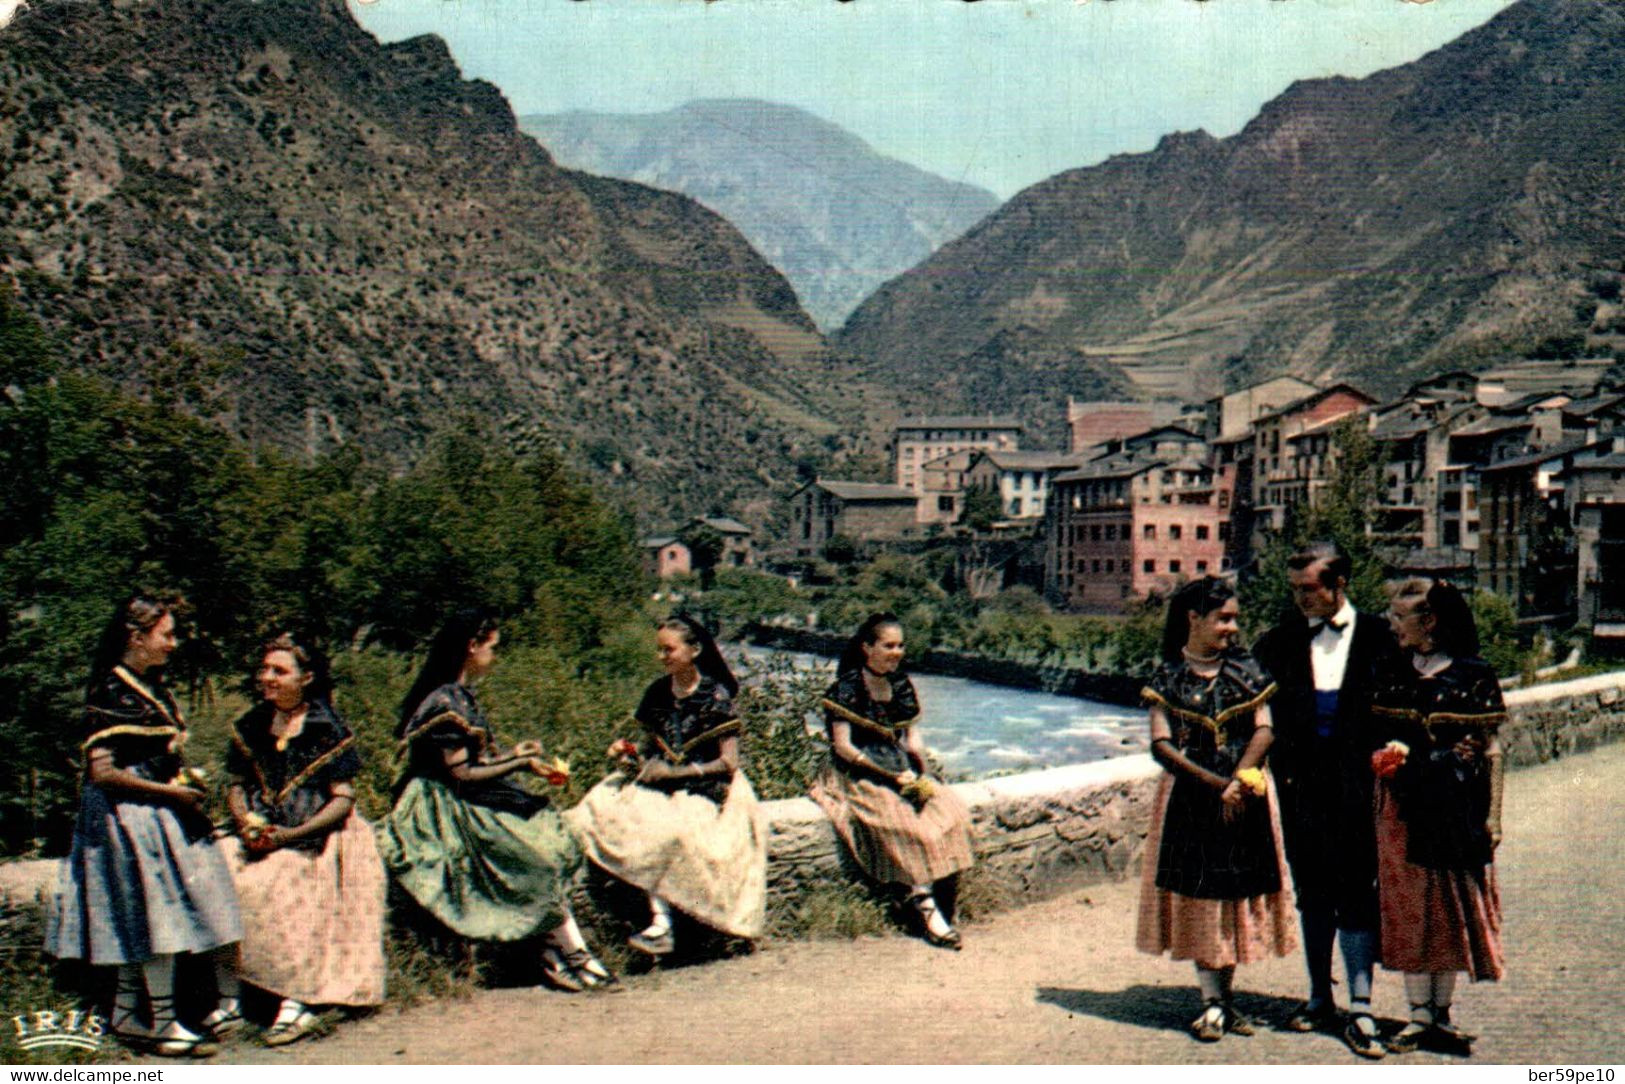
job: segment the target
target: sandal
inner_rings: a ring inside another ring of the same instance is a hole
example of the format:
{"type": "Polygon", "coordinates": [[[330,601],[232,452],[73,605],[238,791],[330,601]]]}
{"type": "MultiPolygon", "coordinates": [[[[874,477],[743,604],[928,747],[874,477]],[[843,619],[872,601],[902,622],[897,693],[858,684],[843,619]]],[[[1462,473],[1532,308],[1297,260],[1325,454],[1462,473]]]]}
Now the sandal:
{"type": "Polygon", "coordinates": [[[222,1039],[241,1028],[245,1022],[238,1004],[234,998],[231,1006],[220,1005],[200,1022],[204,1032],[214,1039],[222,1039]]]}
{"type": "Polygon", "coordinates": [[[952,927],[942,915],[933,897],[927,893],[911,897],[911,901],[921,921],[923,938],[931,945],[958,951],[962,950],[962,938],[958,931],[952,927]],[[947,928],[946,934],[935,933],[931,928],[932,917],[940,917],[947,928]]]}
{"type": "Polygon", "coordinates": [[[589,989],[604,986],[612,986],[618,983],[618,977],[612,972],[586,948],[583,947],[565,954],[564,959],[571,970],[589,989]]]}
{"type": "Polygon", "coordinates": [[[1443,1053],[1470,1056],[1472,1043],[1476,1040],[1477,1036],[1467,1032],[1452,1024],[1449,1006],[1435,1007],[1433,1022],[1424,1041],[1435,1051],[1443,1053]]]}
{"type": "Polygon", "coordinates": [[[674,933],[669,927],[658,934],[650,935],[650,927],[628,938],[629,946],[650,956],[660,956],[672,953],[675,947],[674,933]]]}
{"type": "Polygon", "coordinates": [[[308,1009],[302,1008],[290,1019],[278,1018],[264,1034],[265,1046],[272,1047],[287,1045],[321,1032],[322,1026],[320,1018],[308,1009]]]}
{"type": "Polygon", "coordinates": [[[544,950],[542,976],[545,983],[560,991],[570,993],[578,993],[586,990],[586,983],[556,947],[550,946],[544,950]]]}
{"type": "Polygon", "coordinates": [[[148,1052],[165,1057],[209,1057],[218,1052],[218,1046],[208,1038],[193,1032],[180,1022],[174,1014],[174,996],[148,995],[154,1022],[145,1047],[148,1052]],[[159,1024],[168,1021],[160,1028],[159,1024]]]}
{"type": "Polygon", "coordinates": [[[1224,1030],[1228,1033],[1243,1037],[1252,1037],[1256,1032],[1256,1025],[1250,1018],[1234,1009],[1229,1003],[1223,1005],[1224,1017],[1224,1030]]]}
{"type": "Polygon", "coordinates": [[[1199,1041],[1208,1043],[1217,1042],[1223,1037],[1227,1016],[1222,1005],[1218,1002],[1209,1002],[1201,1015],[1189,1024],[1193,1037],[1199,1041]]]}

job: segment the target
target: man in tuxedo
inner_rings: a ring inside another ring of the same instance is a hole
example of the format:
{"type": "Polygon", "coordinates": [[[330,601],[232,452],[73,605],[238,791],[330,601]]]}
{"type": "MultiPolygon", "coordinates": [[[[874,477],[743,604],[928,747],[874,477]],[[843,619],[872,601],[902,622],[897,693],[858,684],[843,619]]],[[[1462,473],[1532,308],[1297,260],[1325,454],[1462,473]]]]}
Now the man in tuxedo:
{"type": "Polygon", "coordinates": [[[1398,649],[1385,619],[1357,612],[1345,596],[1353,564],[1336,542],[1321,541],[1310,544],[1289,559],[1289,578],[1295,609],[1259,639],[1254,652],[1280,686],[1272,705],[1276,736],[1270,755],[1279,790],[1287,856],[1293,875],[1310,984],[1309,1000],[1284,1023],[1289,1031],[1331,1030],[1339,1022],[1332,992],[1332,943],[1340,942],[1349,987],[1350,1016],[1342,1035],[1355,1054],[1374,1059],[1384,1055],[1371,1009],[1372,975],[1380,944],[1371,755],[1378,745],[1370,714],[1370,697],[1376,676],[1398,661],[1398,649]]]}

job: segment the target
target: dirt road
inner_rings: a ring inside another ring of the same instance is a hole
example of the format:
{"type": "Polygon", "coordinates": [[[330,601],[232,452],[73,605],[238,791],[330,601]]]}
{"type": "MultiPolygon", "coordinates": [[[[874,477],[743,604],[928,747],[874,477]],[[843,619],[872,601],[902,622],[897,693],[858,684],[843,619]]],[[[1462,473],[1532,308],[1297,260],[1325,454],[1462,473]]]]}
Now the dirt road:
{"type": "MultiPolygon", "coordinates": [[[[751,956],[636,977],[618,994],[573,996],[535,990],[498,990],[349,1023],[329,1038],[274,1052],[246,1044],[230,1047],[218,1060],[273,1063],[570,1062],[939,1063],[1075,1062],[1226,1063],[1343,1063],[1356,1061],[1334,1037],[1275,1032],[1202,1046],[1184,1032],[1198,1008],[1190,967],[1140,955],[1131,948],[1136,884],[1100,886],[1008,913],[966,929],[966,950],[957,956],[903,936],[839,942],[768,944],[751,956]]],[[[1482,1036],[1472,1061],[1594,1066],[1625,1060],[1625,1021],[1618,998],[1625,959],[1625,760],[1625,744],[1512,773],[1507,786],[1507,838],[1500,852],[1509,975],[1501,984],[1464,985],[1457,997],[1457,1021],[1482,1036]]],[[[1282,1017],[1302,998],[1301,961],[1293,958],[1241,969],[1241,1008],[1260,1018],[1282,1017]]],[[[1397,1022],[1405,1013],[1400,977],[1379,970],[1376,995],[1378,1014],[1397,1022]]],[[[1451,1060],[1418,1053],[1404,1063],[1451,1060]]]]}

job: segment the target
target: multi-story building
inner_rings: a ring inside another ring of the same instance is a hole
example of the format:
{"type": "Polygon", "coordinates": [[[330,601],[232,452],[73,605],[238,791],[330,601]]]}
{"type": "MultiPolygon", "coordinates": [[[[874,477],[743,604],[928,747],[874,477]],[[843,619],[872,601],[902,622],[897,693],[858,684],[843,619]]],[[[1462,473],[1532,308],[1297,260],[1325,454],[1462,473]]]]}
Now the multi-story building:
{"type": "Polygon", "coordinates": [[[1429,384],[1415,386],[1405,397],[1374,411],[1370,433],[1381,464],[1382,491],[1372,516],[1371,530],[1378,542],[1402,548],[1459,551],[1448,558],[1459,563],[1471,560],[1462,546],[1462,495],[1460,471],[1450,471],[1450,432],[1484,417],[1486,410],[1454,383],[1469,374],[1449,374],[1432,383],[1443,387],[1429,395],[1429,384]]]}
{"type": "Polygon", "coordinates": [[[1332,440],[1335,423],[1351,415],[1369,410],[1376,400],[1350,384],[1336,384],[1262,415],[1253,424],[1253,488],[1252,501],[1255,533],[1283,530],[1288,511],[1299,503],[1312,502],[1324,480],[1328,457],[1334,452],[1332,440]]]}
{"type": "Polygon", "coordinates": [[[1479,469],[1481,526],[1477,563],[1478,588],[1499,594],[1512,603],[1522,621],[1546,622],[1574,615],[1576,572],[1570,534],[1573,526],[1565,500],[1565,486],[1577,454],[1589,449],[1584,436],[1571,436],[1550,447],[1502,459],[1479,469]]]}
{"type": "Polygon", "coordinates": [[[998,495],[1003,516],[1010,520],[1039,520],[1044,516],[1051,480],[1058,473],[1079,469],[1084,463],[1082,456],[1048,452],[1001,452],[975,452],[965,478],[965,487],[988,490],[998,495]]]}
{"type": "Polygon", "coordinates": [[[1573,522],[1576,556],[1577,621],[1592,630],[1594,644],[1614,652],[1625,650],[1625,436],[1611,436],[1575,458],[1565,473],[1565,491],[1573,522]]]}
{"type": "Polygon", "coordinates": [[[791,528],[790,547],[797,557],[818,555],[830,539],[839,535],[859,542],[906,539],[920,534],[916,518],[917,495],[913,491],[888,484],[825,480],[819,479],[802,485],[789,499],[791,528]]]}
{"type": "Polygon", "coordinates": [[[1203,459],[1191,458],[1176,460],[1120,454],[1091,461],[1075,471],[1058,474],[1053,481],[1046,520],[1046,593],[1064,607],[1091,612],[1120,612],[1131,600],[1170,590],[1186,579],[1223,570],[1226,523],[1217,510],[1212,470],[1203,459]]]}
{"type": "Polygon", "coordinates": [[[1161,426],[1175,423],[1181,419],[1186,409],[1180,402],[1168,400],[1152,402],[1098,401],[1081,401],[1069,398],[1067,408],[1067,421],[1070,452],[1081,453],[1117,440],[1161,426]]]}
{"type": "Polygon", "coordinates": [[[934,524],[944,525],[958,523],[963,513],[963,501],[967,483],[967,473],[975,456],[983,453],[976,450],[961,450],[938,457],[923,464],[919,473],[919,496],[916,513],[917,522],[927,525],[934,524]]]}
{"type": "Polygon", "coordinates": [[[1316,386],[1295,377],[1282,376],[1260,382],[1208,400],[1204,403],[1205,425],[1204,432],[1209,439],[1216,441],[1233,440],[1249,434],[1252,426],[1259,417],[1315,394],[1318,390],[1316,386]]]}
{"type": "Polygon", "coordinates": [[[904,418],[894,426],[891,444],[895,484],[918,494],[923,492],[923,465],[951,453],[981,450],[1013,451],[1019,448],[1023,429],[1017,418],[1006,416],[928,416],[904,418]]]}

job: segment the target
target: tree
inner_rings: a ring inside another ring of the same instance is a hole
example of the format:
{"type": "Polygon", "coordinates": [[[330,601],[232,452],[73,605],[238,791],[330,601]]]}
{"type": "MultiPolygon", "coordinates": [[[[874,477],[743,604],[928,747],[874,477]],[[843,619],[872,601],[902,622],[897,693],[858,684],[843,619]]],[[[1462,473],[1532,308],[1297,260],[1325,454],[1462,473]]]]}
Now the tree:
{"type": "Polygon", "coordinates": [[[1004,518],[1002,503],[995,488],[975,486],[965,490],[961,521],[976,531],[988,531],[995,522],[1004,518]]]}

